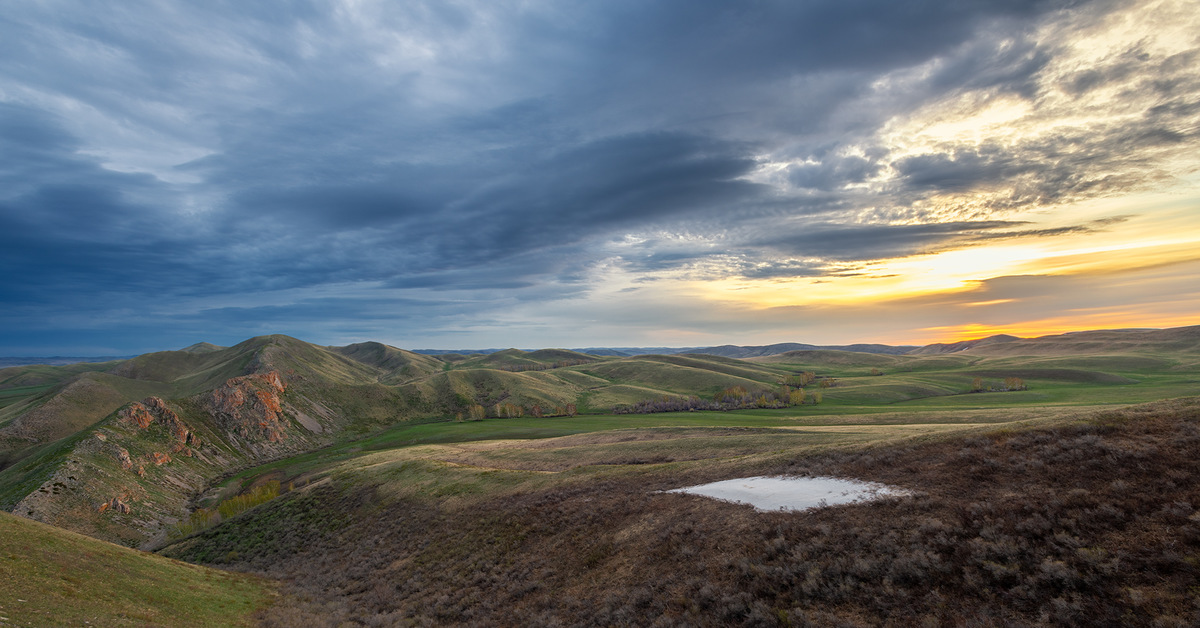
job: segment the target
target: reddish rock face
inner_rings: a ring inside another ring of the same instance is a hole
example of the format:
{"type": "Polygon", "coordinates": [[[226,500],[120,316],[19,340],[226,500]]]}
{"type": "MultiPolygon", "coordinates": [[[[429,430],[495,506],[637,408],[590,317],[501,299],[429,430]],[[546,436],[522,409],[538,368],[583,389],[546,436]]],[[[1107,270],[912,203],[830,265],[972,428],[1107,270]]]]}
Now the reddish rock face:
{"type": "MultiPolygon", "coordinates": [[[[118,413],[120,422],[135,426],[140,430],[147,430],[155,424],[163,426],[168,433],[170,452],[190,457],[194,454],[192,448],[200,446],[200,441],[190,429],[170,407],[160,397],[150,397],[140,402],[134,402],[118,413]]],[[[135,470],[129,451],[116,445],[111,454],[121,463],[123,469],[133,471],[144,478],[145,472],[145,465],[137,465],[135,470]]],[[[155,452],[148,457],[158,466],[170,461],[171,457],[168,453],[155,452]]]]}
{"type": "Polygon", "coordinates": [[[133,424],[142,429],[149,428],[154,421],[154,417],[146,406],[141,403],[135,402],[128,407],[121,411],[120,416],[122,421],[133,424]]]}
{"type": "MultiPolygon", "coordinates": [[[[135,402],[120,412],[120,419],[124,422],[135,425],[140,429],[147,429],[157,422],[166,428],[176,442],[173,452],[180,453],[190,457],[192,453],[190,448],[199,446],[199,440],[177,414],[166,405],[165,401],[157,397],[150,397],[140,402],[135,402]]],[[[125,465],[122,458],[124,468],[129,469],[132,463],[125,465]]]]}
{"type": "Polygon", "coordinates": [[[122,501],[120,497],[113,497],[111,500],[103,503],[98,507],[98,512],[102,513],[111,509],[115,512],[123,514],[128,514],[132,511],[129,505],[122,501]]]}
{"type": "Polygon", "coordinates": [[[259,439],[277,442],[286,439],[286,425],[279,395],[286,389],[277,371],[262,374],[255,374],[232,378],[223,385],[209,393],[203,401],[205,406],[222,424],[225,428],[247,439],[259,439]]]}

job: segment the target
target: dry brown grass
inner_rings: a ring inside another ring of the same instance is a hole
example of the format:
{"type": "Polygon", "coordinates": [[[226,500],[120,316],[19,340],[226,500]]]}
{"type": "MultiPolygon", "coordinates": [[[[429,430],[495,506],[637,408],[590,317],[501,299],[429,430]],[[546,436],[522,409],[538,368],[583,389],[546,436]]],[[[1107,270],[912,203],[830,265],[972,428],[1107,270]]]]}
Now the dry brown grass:
{"type": "Polygon", "coordinates": [[[422,625],[445,624],[530,625],[977,625],[1197,625],[1200,614],[1200,400],[1188,399],[1112,411],[1050,427],[1009,430],[859,450],[758,458],[753,472],[846,476],[894,484],[920,492],[916,497],[795,513],[760,513],[744,506],[656,491],[726,477],[736,465],[679,465],[624,467],[521,486],[500,495],[450,499],[418,492],[390,501],[374,487],[338,481],[226,524],[182,553],[193,558],[235,557],[233,565],[284,579],[288,602],[260,616],[265,625],[422,625]]]}

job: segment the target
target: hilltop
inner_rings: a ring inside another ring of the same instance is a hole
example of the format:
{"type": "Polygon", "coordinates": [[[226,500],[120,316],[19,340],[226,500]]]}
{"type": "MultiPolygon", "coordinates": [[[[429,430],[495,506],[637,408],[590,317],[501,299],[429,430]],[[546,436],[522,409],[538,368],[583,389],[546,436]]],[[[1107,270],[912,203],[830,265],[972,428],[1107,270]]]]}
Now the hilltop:
{"type": "Polygon", "coordinates": [[[18,367],[0,371],[0,506],[20,515],[130,545],[150,547],[160,544],[216,479],[250,466],[347,441],[399,423],[458,419],[468,416],[563,416],[666,396],[710,395],[733,386],[764,388],[775,385],[780,373],[768,367],[736,366],[721,358],[645,358],[625,361],[557,349],[528,352],[513,349],[480,356],[443,359],[372,342],[325,348],[276,334],[251,339],[228,348],[202,343],[177,351],[156,352],[116,362],[55,367],[18,367]]]}

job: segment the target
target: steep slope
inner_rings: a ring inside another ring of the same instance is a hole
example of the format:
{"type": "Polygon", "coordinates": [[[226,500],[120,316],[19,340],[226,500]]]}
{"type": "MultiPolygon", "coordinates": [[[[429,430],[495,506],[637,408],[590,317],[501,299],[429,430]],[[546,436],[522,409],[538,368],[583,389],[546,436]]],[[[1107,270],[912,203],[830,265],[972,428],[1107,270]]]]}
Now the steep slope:
{"type": "Polygon", "coordinates": [[[75,433],[92,425],[130,400],[153,394],[163,394],[167,388],[154,382],[134,381],[101,373],[88,372],[71,378],[39,395],[33,395],[7,408],[0,415],[8,417],[0,427],[0,470],[25,457],[40,447],[75,433]]]}
{"type": "Polygon", "coordinates": [[[0,581],[5,585],[0,600],[0,624],[17,626],[82,625],[107,626],[138,625],[171,626],[252,626],[251,614],[273,601],[273,586],[260,578],[192,565],[123,547],[5,513],[0,513],[0,581]]]}
{"type": "MultiPolygon", "coordinates": [[[[311,344],[282,336],[254,338],[231,348],[199,354],[168,352],[143,356],[102,377],[155,389],[160,392],[128,405],[116,395],[105,399],[121,408],[98,421],[82,420],[83,429],[39,449],[27,449],[25,458],[0,473],[0,505],[24,516],[129,545],[151,546],[162,541],[168,527],[187,512],[188,502],[217,478],[250,465],[318,448],[342,438],[418,415],[411,402],[399,389],[376,383],[380,371],[311,344]]],[[[52,416],[64,430],[70,423],[60,412],[52,416]]],[[[86,407],[96,413],[95,403],[86,407]]]]}
{"type": "Polygon", "coordinates": [[[211,391],[171,403],[155,396],[125,406],[92,428],[77,435],[49,454],[11,468],[5,475],[8,479],[22,478],[27,489],[31,481],[42,480],[37,487],[20,497],[21,489],[8,499],[21,498],[11,507],[16,514],[124,544],[142,546],[162,539],[165,527],[184,513],[189,499],[205,488],[213,478],[251,464],[309,450],[326,443],[332,426],[305,413],[286,398],[287,387],[276,372],[235,377],[211,391]]]}
{"type": "MultiPolygon", "coordinates": [[[[263,370],[262,355],[271,342],[270,337],[250,339],[232,348],[201,351],[170,351],[151,353],[108,365],[105,372],[97,372],[90,368],[39,393],[31,387],[28,394],[0,412],[0,470],[45,446],[95,424],[125,404],[145,397],[182,398],[212,389],[230,378],[263,370]]],[[[60,367],[57,372],[41,370],[42,376],[52,378],[80,368],[76,367],[60,367]]],[[[31,379],[28,375],[36,370],[10,379],[23,383],[31,379]]]]}

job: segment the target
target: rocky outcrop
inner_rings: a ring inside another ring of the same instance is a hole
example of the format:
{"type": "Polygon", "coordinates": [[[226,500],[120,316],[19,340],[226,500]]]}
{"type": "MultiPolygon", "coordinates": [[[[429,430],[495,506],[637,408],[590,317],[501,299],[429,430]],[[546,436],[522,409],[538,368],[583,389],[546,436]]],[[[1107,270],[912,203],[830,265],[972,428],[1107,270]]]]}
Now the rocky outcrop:
{"type": "Polygon", "coordinates": [[[180,418],[160,397],[150,397],[140,402],[135,402],[119,412],[119,420],[123,422],[144,430],[156,424],[163,426],[174,441],[172,453],[181,453],[186,456],[192,456],[192,449],[200,445],[199,439],[180,418]]]}
{"type": "Polygon", "coordinates": [[[287,438],[286,425],[280,395],[286,388],[276,370],[268,373],[253,374],[229,379],[220,387],[203,396],[202,403],[224,429],[247,440],[264,440],[279,443],[287,438]]]}
{"type": "Polygon", "coordinates": [[[111,510],[114,512],[122,514],[129,514],[131,510],[130,506],[123,501],[120,497],[113,497],[111,500],[104,502],[97,508],[98,512],[103,513],[111,510]]]}
{"type": "Polygon", "coordinates": [[[168,454],[159,452],[153,452],[150,457],[154,464],[160,466],[165,463],[170,462],[171,458],[168,454]]]}

